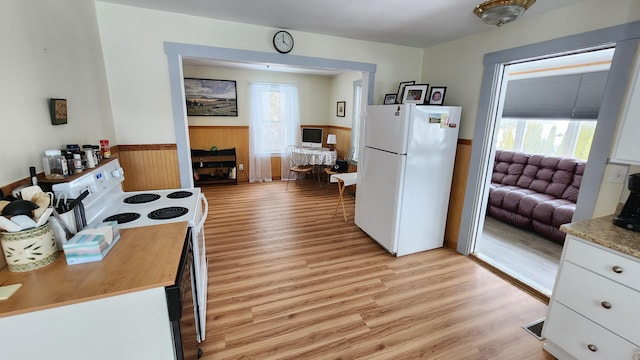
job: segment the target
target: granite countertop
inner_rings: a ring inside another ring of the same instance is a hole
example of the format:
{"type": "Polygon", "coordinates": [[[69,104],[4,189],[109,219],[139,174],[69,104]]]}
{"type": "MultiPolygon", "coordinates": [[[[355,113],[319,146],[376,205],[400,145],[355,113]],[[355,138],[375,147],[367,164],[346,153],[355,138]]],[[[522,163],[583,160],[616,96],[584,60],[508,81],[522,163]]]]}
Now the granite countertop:
{"type": "Polygon", "coordinates": [[[188,226],[188,222],[178,222],[120,230],[121,238],[103,261],[68,266],[63,253],[51,264],[39,269],[27,272],[11,272],[6,268],[0,271],[0,284],[5,285],[22,283],[22,287],[9,299],[0,301],[0,321],[4,317],[61,306],[69,305],[132,292],[171,285],[175,280],[188,226]]]}
{"type": "Polygon", "coordinates": [[[614,225],[612,221],[615,215],[609,215],[603,217],[582,221],[561,225],[560,230],[564,232],[606,247],[635,257],[640,258],[640,232],[636,232],[614,225]]]}

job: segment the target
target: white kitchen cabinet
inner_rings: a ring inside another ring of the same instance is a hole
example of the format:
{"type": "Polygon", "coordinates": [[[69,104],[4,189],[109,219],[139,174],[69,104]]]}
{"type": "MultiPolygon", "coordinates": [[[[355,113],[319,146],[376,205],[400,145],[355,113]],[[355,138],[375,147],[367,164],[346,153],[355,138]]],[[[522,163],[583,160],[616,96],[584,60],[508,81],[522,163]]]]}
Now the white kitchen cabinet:
{"type": "Polygon", "coordinates": [[[611,159],[612,162],[630,164],[640,165],[640,141],[638,141],[638,134],[640,134],[640,59],[638,59],[633,70],[633,75],[618,127],[617,134],[611,159]]]}
{"type": "Polygon", "coordinates": [[[32,359],[99,360],[132,359],[175,360],[172,333],[167,307],[165,288],[161,287],[62,306],[8,317],[0,318],[0,359],[32,359]]]}
{"type": "Polygon", "coordinates": [[[555,287],[551,299],[547,316],[543,330],[543,335],[547,340],[543,348],[559,359],[619,359],[640,360],[640,333],[638,326],[640,322],[640,280],[640,260],[581,239],[568,234],[555,287]]]}

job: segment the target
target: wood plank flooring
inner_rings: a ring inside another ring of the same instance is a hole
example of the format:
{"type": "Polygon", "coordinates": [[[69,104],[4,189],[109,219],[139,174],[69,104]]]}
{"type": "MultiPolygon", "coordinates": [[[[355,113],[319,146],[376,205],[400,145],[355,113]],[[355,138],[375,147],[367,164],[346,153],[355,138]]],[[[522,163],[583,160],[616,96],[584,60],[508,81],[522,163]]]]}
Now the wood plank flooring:
{"type": "Polygon", "coordinates": [[[201,345],[204,360],[228,359],[554,359],[542,349],[542,343],[522,329],[522,325],[545,316],[546,305],[508,283],[470,259],[444,248],[397,258],[390,255],[353,224],[354,203],[348,196],[345,202],[350,220],[344,223],[341,212],[333,216],[338,194],[336,183],[320,190],[314,182],[308,181],[303,193],[293,182],[285,192],[285,183],[278,181],[272,183],[213,186],[202,188],[210,204],[209,216],[205,226],[209,267],[209,290],[207,338],[201,345]]]}

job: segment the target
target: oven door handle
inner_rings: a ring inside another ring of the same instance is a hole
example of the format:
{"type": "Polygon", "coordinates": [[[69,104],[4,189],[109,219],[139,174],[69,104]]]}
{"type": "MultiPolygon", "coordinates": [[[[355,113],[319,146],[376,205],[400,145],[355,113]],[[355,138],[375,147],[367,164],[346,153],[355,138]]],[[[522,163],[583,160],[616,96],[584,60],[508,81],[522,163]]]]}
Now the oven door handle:
{"type": "Polygon", "coordinates": [[[202,216],[199,222],[196,227],[199,230],[203,229],[204,222],[205,222],[208,215],[208,213],[209,207],[208,202],[204,194],[200,193],[199,195],[199,199],[201,200],[204,205],[204,210],[202,214],[202,216]]]}

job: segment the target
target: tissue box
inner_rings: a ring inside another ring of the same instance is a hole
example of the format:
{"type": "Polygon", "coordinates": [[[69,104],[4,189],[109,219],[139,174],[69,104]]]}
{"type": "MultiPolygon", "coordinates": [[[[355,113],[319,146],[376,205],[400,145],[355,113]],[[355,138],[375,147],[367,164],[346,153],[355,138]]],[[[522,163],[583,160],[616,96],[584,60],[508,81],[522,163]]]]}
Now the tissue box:
{"type": "Polygon", "coordinates": [[[116,221],[112,221],[87,227],[76,234],[63,245],[63,249],[65,254],[68,265],[99,261],[103,260],[120,238],[119,227],[116,221]]]}

